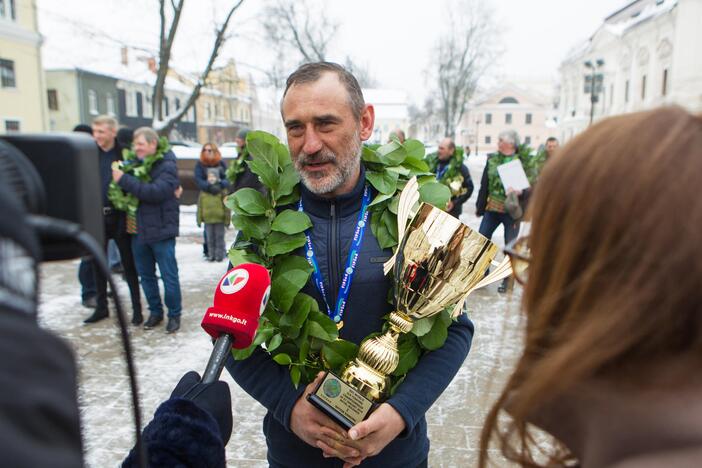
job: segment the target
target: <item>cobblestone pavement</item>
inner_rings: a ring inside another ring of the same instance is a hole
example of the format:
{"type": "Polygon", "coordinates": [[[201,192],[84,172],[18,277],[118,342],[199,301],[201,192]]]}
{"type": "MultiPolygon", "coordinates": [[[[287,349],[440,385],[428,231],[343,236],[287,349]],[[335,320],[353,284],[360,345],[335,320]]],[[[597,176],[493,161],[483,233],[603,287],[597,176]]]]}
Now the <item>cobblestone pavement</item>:
{"type": "MultiPolygon", "coordinates": [[[[110,319],[86,327],[81,322],[91,312],[81,306],[76,261],[42,264],[40,320],[44,326],[65,339],[74,350],[79,368],[79,403],[81,408],[84,448],[87,467],[117,466],[133,444],[133,425],[129,386],[114,311],[110,319]]],[[[518,312],[519,290],[503,295],[492,285],[473,294],[466,303],[476,329],[471,351],[455,379],[427,414],[431,444],[429,465],[433,467],[476,467],[480,430],[485,414],[496,397],[520,349],[519,329],[521,325],[518,312]]],[[[203,371],[211,350],[210,340],[198,325],[206,309],[211,305],[214,286],[226,268],[224,263],[209,263],[202,260],[200,230],[195,226],[193,207],[183,207],[181,214],[181,234],[176,247],[184,303],[181,330],[173,335],[167,335],[162,327],[149,331],[131,326],[131,338],[136,361],[141,405],[145,421],[149,421],[159,403],[166,399],[181,376],[189,370],[203,371]]],[[[231,384],[234,419],[233,433],[227,448],[228,465],[232,467],[267,467],[265,441],[261,431],[264,409],[237,386],[225,371],[222,378],[231,384]]],[[[463,220],[476,229],[480,221],[473,216],[475,195],[465,206],[463,220]]],[[[127,284],[118,279],[120,297],[128,303],[127,284]]],[[[478,183],[482,167],[476,163],[471,165],[472,178],[478,183]]],[[[501,244],[502,229],[496,232],[494,240],[501,244]]],[[[227,241],[233,240],[234,231],[227,230],[227,241]]]]}

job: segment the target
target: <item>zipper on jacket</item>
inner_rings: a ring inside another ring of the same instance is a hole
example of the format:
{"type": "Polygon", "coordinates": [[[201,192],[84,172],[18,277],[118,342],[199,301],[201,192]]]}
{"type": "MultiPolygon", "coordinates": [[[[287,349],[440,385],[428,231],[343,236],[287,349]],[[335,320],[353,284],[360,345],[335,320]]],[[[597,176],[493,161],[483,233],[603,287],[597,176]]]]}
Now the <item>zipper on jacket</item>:
{"type": "Polygon", "coordinates": [[[330,275],[329,279],[330,283],[330,293],[328,299],[330,301],[329,306],[332,310],[332,312],[335,312],[337,296],[338,296],[339,266],[338,267],[339,261],[338,257],[339,253],[338,224],[338,219],[336,215],[336,205],[333,201],[330,205],[331,224],[329,245],[330,249],[329,255],[330,275]]]}

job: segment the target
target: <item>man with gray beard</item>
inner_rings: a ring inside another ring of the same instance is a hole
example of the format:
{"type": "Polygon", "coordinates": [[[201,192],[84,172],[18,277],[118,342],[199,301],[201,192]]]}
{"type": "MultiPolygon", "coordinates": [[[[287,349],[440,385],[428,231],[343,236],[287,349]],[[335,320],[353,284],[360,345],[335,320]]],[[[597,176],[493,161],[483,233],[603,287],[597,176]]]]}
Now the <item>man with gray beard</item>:
{"type": "MultiPolygon", "coordinates": [[[[281,107],[290,153],[302,181],[299,207],[309,216],[314,226],[308,230],[308,244],[293,254],[316,259],[321,286],[312,277],[302,291],[316,299],[322,311],[326,311],[340,328],[340,338],[359,344],[368,334],[381,331],[384,317],[393,310],[387,299],[392,282],[383,273],[383,264],[393,252],[381,249],[363,214],[377,193],[365,179],[365,170],[361,162],[362,143],[373,134],[374,106],[365,103],[357,80],[341,66],[326,62],[304,64],[288,78],[281,107]],[[355,267],[346,268],[350,252],[357,247],[358,255],[355,267]],[[352,284],[346,296],[339,286],[344,280],[352,284]],[[352,248],[354,236],[362,241],[352,248]],[[338,307],[344,299],[347,307],[338,307]]],[[[294,388],[287,367],[276,364],[265,350],[257,348],[249,358],[241,361],[228,360],[227,368],[237,383],[268,410],[263,426],[268,448],[268,461],[271,467],[348,467],[360,464],[387,468],[427,466],[429,446],[425,413],[448,385],[462,364],[469,350],[474,327],[464,314],[448,328],[448,337],[444,346],[423,356],[388,400],[377,407],[368,419],[345,431],[304,398],[318,385],[320,377],[306,387],[294,388]]]]}

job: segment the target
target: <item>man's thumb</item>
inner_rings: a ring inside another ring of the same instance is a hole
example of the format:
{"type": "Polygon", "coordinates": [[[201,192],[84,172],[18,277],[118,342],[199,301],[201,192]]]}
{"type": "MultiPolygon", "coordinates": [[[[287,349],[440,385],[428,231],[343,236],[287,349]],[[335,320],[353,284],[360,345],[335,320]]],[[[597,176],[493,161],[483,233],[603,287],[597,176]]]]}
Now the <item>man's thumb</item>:
{"type": "Polygon", "coordinates": [[[365,420],[352,427],[348,432],[349,436],[352,440],[358,440],[363,438],[373,431],[372,423],[371,420],[365,420]]]}

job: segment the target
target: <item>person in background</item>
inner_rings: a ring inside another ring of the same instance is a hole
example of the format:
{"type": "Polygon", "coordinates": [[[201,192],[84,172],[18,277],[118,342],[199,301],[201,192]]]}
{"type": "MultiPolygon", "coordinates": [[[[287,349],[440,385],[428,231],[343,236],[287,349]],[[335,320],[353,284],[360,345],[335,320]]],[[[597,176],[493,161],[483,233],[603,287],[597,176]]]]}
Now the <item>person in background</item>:
{"type": "Polygon", "coordinates": [[[525,283],[522,305],[526,320],[524,350],[503,391],[488,414],[482,433],[480,467],[492,466],[490,446],[500,448],[504,457],[523,466],[570,466],[614,468],[677,468],[702,466],[702,277],[698,228],[702,223],[702,204],[696,202],[702,181],[700,162],[702,143],[702,116],[695,116],[680,108],[670,107],[605,119],[588,128],[556,153],[544,168],[531,200],[532,224],[530,235],[506,249],[518,278],[525,283]],[[551,440],[536,432],[537,427],[552,436],[551,440]]]}
{"type": "Polygon", "coordinates": [[[451,197],[446,207],[446,211],[454,217],[459,218],[462,212],[462,206],[470,197],[473,192],[474,188],[470,173],[467,167],[463,162],[464,156],[462,150],[456,147],[454,141],[450,138],[444,138],[440,143],[436,155],[429,155],[429,161],[430,169],[436,176],[437,181],[447,186],[451,192],[451,197]]]}
{"type": "MultiPolygon", "coordinates": [[[[95,309],[97,305],[96,297],[97,292],[93,270],[93,265],[90,257],[83,257],[80,261],[78,272],[78,276],[81,287],[81,301],[83,306],[87,308],[95,309]]],[[[90,125],[84,124],[78,124],[73,129],[74,132],[79,132],[87,134],[92,138],[92,129],[90,125]]]]}
{"type": "Polygon", "coordinates": [[[394,141],[392,140],[397,139],[402,145],[405,141],[405,135],[404,131],[398,128],[392,131],[389,136],[388,141],[389,142],[394,141]]]}
{"type": "Polygon", "coordinates": [[[180,185],[178,178],[175,157],[165,138],[160,141],[157,133],[149,127],[142,127],[134,131],[133,149],[139,163],[150,168],[147,174],[134,175],[128,174],[116,167],[112,167],[112,178],[119,188],[125,192],[134,195],[138,201],[136,212],[136,224],[137,232],[132,243],[137,268],[143,289],[148,303],[150,314],[144,325],[144,329],[152,329],[162,322],[164,313],[155,268],[157,263],[164,285],[164,301],[168,310],[167,333],[175,333],[180,327],[182,302],[175,248],[175,239],[179,232],[179,207],[176,192],[180,185]]]}
{"type": "MultiPolygon", "coordinates": [[[[516,238],[519,232],[520,220],[512,218],[505,208],[505,202],[507,195],[496,167],[518,159],[526,170],[529,166],[530,157],[527,151],[521,153],[518,133],[513,130],[507,130],[500,133],[498,137],[498,152],[489,154],[481,179],[481,184],[476,202],[476,215],[483,218],[478,231],[490,240],[494,232],[501,223],[504,228],[504,240],[505,246],[516,238]]],[[[507,291],[510,279],[506,277],[499,286],[497,291],[503,293],[507,291]]],[[[522,198],[522,193],[517,194],[522,198]]]]}
{"type": "Polygon", "coordinates": [[[216,145],[212,143],[206,143],[201,152],[200,159],[195,167],[195,179],[200,191],[197,207],[197,225],[205,224],[204,237],[207,248],[207,260],[219,262],[225,258],[225,247],[224,240],[225,226],[229,225],[230,215],[224,204],[224,199],[227,194],[229,183],[225,175],[226,171],[226,166],[216,145]]]}
{"type": "MultiPolygon", "coordinates": [[[[143,320],[138,277],[132,253],[131,237],[126,233],[126,222],[124,213],[115,209],[108,196],[108,188],[111,177],[111,164],[122,159],[121,150],[116,140],[116,135],[118,123],[112,116],[102,115],[95,118],[92,123],[92,133],[98,147],[98,152],[103,208],[103,214],[105,238],[105,251],[107,252],[109,239],[113,239],[120,250],[125,275],[129,288],[132,307],[132,323],[136,325],[141,324],[143,320]]],[[[85,320],[86,324],[95,323],[108,317],[107,280],[103,274],[95,267],[94,274],[97,292],[95,312],[85,320]]]]}
{"type": "Polygon", "coordinates": [[[252,172],[246,162],[251,159],[246,144],[246,138],[250,130],[246,128],[242,128],[239,132],[235,141],[238,147],[238,154],[236,159],[232,161],[227,172],[227,178],[232,186],[232,193],[242,188],[252,188],[263,193],[265,189],[259,180],[257,175],[252,172]]]}

